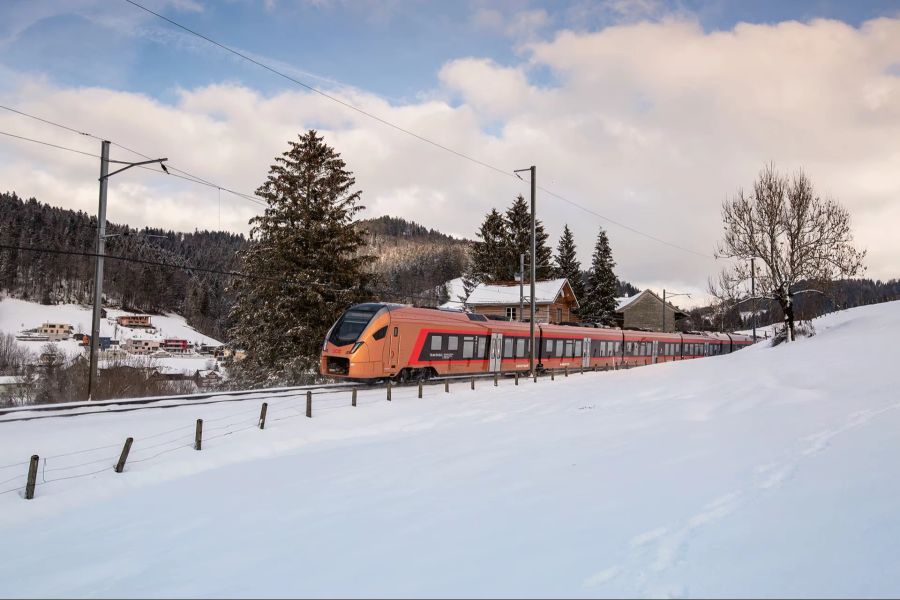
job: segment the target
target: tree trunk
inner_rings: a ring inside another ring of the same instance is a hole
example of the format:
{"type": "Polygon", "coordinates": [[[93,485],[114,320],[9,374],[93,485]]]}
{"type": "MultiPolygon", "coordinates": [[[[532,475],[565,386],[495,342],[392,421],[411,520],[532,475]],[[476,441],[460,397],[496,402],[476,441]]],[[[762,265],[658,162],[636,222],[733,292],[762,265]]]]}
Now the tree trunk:
{"type": "Polygon", "coordinates": [[[786,341],[790,342],[795,340],[794,308],[793,303],[792,294],[788,293],[784,294],[779,294],[777,299],[784,314],[786,341]]]}

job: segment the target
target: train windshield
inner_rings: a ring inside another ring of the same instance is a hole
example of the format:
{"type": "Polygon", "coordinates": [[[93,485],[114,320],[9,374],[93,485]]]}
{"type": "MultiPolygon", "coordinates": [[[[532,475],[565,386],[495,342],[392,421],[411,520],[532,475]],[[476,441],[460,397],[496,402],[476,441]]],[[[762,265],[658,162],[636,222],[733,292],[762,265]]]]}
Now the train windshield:
{"type": "Polygon", "coordinates": [[[381,304],[369,303],[357,305],[352,307],[340,317],[332,329],[328,341],[337,346],[343,346],[355,342],[365,329],[376,313],[377,313],[385,306],[381,304]]]}

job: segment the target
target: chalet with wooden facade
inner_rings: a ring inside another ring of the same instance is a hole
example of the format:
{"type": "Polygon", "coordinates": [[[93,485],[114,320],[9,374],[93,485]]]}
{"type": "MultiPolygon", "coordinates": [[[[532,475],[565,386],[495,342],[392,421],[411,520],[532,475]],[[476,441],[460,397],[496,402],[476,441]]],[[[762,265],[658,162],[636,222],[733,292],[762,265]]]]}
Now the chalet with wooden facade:
{"type": "MultiPolygon", "coordinates": [[[[651,290],[645,290],[633,296],[617,299],[618,304],[615,315],[618,327],[633,329],[643,329],[657,331],[663,331],[663,300],[651,290]]],[[[677,320],[687,317],[685,313],[668,302],[665,302],[665,331],[670,332],[675,331],[677,320]]]]}
{"type": "MultiPolygon", "coordinates": [[[[530,317],[530,284],[524,284],[524,308],[520,306],[520,287],[517,282],[505,284],[479,284],[466,299],[465,307],[474,313],[512,321],[527,321],[530,317]]],[[[573,321],[577,319],[572,312],[578,307],[578,301],[567,278],[535,282],[535,322],[555,324],[573,321]]]]}
{"type": "Polygon", "coordinates": [[[123,315],[116,317],[116,321],[119,326],[134,328],[148,328],[152,327],[150,315],[123,315]]]}

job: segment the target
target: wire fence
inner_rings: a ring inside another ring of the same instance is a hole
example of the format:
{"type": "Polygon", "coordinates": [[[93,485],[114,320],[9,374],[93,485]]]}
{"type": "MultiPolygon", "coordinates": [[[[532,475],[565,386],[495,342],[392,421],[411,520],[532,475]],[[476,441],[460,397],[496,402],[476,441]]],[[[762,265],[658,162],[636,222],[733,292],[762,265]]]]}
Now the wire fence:
{"type": "MultiPolygon", "coordinates": [[[[381,397],[377,393],[379,388],[370,386],[362,389],[374,392],[358,399],[355,394],[361,389],[337,386],[333,389],[327,388],[281,391],[254,399],[265,403],[267,408],[266,424],[311,417],[310,410],[319,413],[416,397],[418,383],[380,387],[381,397]]],[[[35,489],[57,482],[91,477],[113,470],[119,460],[123,445],[116,443],[96,446],[46,456],[39,459],[39,467],[33,482],[35,489]],[[89,460],[70,461],[74,456],[89,460]]],[[[196,423],[141,435],[128,452],[127,465],[147,463],[173,452],[195,448],[196,423]]],[[[202,441],[222,440],[252,429],[261,429],[261,405],[231,411],[203,421],[202,441]]],[[[0,496],[26,490],[29,476],[25,469],[30,465],[30,460],[0,465],[0,472],[19,469],[19,473],[0,481],[0,496]]],[[[453,382],[466,382],[495,377],[490,375],[452,376],[421,383],[423,388],[448,385],[453,382]]],[[[169,405],[170,408],[182,408],[191,404],[169,405]]]]}

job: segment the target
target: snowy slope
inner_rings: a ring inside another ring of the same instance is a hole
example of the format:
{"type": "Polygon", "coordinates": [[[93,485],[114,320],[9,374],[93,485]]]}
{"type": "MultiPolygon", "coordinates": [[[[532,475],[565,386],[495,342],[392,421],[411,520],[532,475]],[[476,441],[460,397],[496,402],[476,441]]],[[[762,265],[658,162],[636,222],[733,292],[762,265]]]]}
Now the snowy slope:
{"type": "MultiPolygon", "coordinates": [[[[817,336],[774,348],[757,346],[729,356],[513,385],[455,385],[450,395],[433,386],[420,401],[412,388],[396,388],[389,404],[378,390],[359,392],[360,407],[350,408],[348,393],[316,396],[314,419],[302,417],[304,397],[272,397],[266,430],[253,429],[258,401],[0,424],[0,467],[26,460],[33,452],[50,458],[35,500],[26,502],[14,492],[0,496],[0,596],[577,596],[897,596],[900,592],[900,463],[900,400],[896,367],[900,302],[834,313],[816,322],[817,336]],[[134,460],[122,476],[109,469],[125,436],[135,436],[134,460]],[[205,418],[208,438],[201,453],[189,449],[194,418],[205,418]],[[57,454],[107,445],[112,447],[65,457],[57,454]],[[84,478],[53,479],[100,470],[84,478]]],[[[24,470],[19,466],[0,471],[0,482],[24,470]]]]}
{"type": "MultiPolygon", "coordinates": [[[[35,328],[46,322],[59,322],[71,324],[77,332],[89,333],[92,319],[92,308],[73,304],[47,305],[11,298],[0,299],[0,333],[10,333],[15,334],[24,329],[35,328]]],[[[135,314],[131,312],[107,308],[107,318],[101,320],[100,335],[123,341],[129,338],[150,338],[157,339],[172,338],[185,339],[198,344],[221,345],[219,341],[198,332],[188,325],[182,317],[173,313],[162,315],[152,315],[151,320],[156,332],[151,335],[139,329],[118,327],[115,323],[116,316],[135,314]]],[[[206,358],[173,357],[169,358],[154,359],[153,364],[179,370],[191,371],[204,368],[206,358]]],[[[65,340],[56,343],[61,350],[70,356],[84,351],[76,340],[65,340]]],[[[33,352],[38,352],[46,342],[18,341],[19,345],[33,352]]]]}

